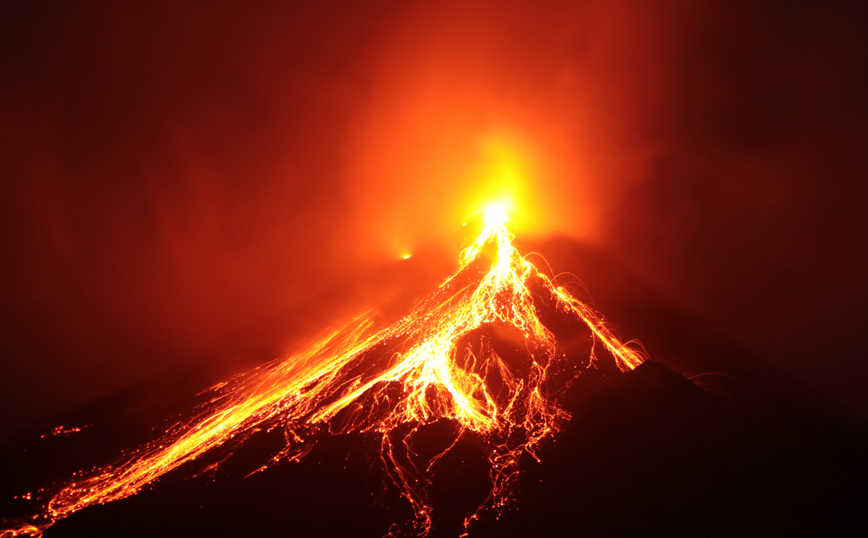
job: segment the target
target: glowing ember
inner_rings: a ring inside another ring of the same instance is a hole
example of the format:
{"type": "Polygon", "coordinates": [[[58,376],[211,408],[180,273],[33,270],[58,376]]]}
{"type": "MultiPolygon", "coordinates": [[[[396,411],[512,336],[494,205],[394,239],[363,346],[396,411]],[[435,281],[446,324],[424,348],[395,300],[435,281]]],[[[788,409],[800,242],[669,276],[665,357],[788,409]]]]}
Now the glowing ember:
{"type": "Polygon", "coordinates": [[[72,427],[68,428],[62,425],[59,425],[54,428],[48,433],[41,435],[40,438],[53,437],[60,436],[64,436],[80,432],[82,431],[82,427],[72,427]]]}
{"type": "Polygon", "coordinates": [[[505,225],[507,214],[503,206],[491,205],[484,212],[484,227],[477,240],[461,253],[461,268],[405,317],[380,331],[373,331],[373,313],[366,313],[335,329],[305,349],[211,388],[214,397],[200,408],[197,417],[168,431],[162,438],[137,450],[124,461],[74,478],[51,497],[33,524],[0,532],[0,536],[37,535],[58,520],[86,507],[129,497],[164,474],[231,440],[243,440],[261,427],[283,426],[288,444],[272,461],[299,460],[311,449],[317,433],[370,433],[381,437],[381,459],[391,480],[416,514],[404,532],[425,536],[431,528],[431,508],[424,485],[430,468],[468,432],[480,438],[490,464],[491,493],[481,507],[465,519],[465,529],[483,509],[503,509],[516,478],[521,454],[534,456],[541,440],[558,431],[569,415],[557,405],[549,385],[551,374],[566,357],[549,329],[542,323],[536,303],[542,295],[562,314],[585,323],[595,339],[608,350],[621,370],[633,369],[644,360],[641,350],[619,340],[594,311],[555,284],[515,251],[505,225]],[[443,418],[455,422],[458,432],[454,443],[421,467],[405,456],[419,428],[443,418]],[[489,345],[474,346],[467,343],[473,332],[486,326],[508,326],[522,334],[528,358],[520,368],[489,345]],[[410,432],[396,444],[395,435],[400,427],[410,432]]]}

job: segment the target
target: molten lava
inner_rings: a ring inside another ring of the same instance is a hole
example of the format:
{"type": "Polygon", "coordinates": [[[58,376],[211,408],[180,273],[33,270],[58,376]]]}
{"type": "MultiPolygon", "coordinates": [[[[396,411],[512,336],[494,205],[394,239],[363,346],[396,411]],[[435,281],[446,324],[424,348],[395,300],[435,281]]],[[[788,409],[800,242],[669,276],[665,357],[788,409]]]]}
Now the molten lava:
{"type": "Polygon", "coordinates": [[[364,313],[303,349],[211,388],[212,399],[200,407],[196,417],[169,430],[163,437],[139,449],[122,461],[89,473],[80,473],[47,500],[43,512],[30,524],[0,532],[0,536],[38,535],[55,522],[85,508],[131,496],[166,473],[230,441],[243,440],[261,428],[284,427],[287,445],[272,461],[302,459],[320,434],[359,432],[380,436],[380,456],[390,479],[416,515],[401,532],[423,536],[432,528],[431,509],[424,484],[432,466],[466,433],[479,437],[490,465],[491,492],[481,507],[465,519],[465,529],[482,509],[502,510],[517,476],[520,456],[525,453],[534,457],[541,441],[559,430],[570,415],[556,403],[550,377],[568,359],[550,329],[540,319],[540,303],[548,304],[559,314],[586,324],[593,340],[606,348],[621,371],[634,368],[644,360],[642,349],[619,340],[596,312],[555,284],[518,253],[512,245],[504,208],[493,206],[486,210],[484,227],[476,240],[461,253],[460,269],[398,322],[375,331],[373,312],[364,313]],[[455,441],[424,466],[405,456],[419,428],[442,419],[453,421],[458,431],[455,441]],[[525,361],[519,366],[487,344],[474,346],[467,343],[482,327],[506,327],[522,335],[525,361]],[[394,433],[408,431],[397,440],[394,433]]]}

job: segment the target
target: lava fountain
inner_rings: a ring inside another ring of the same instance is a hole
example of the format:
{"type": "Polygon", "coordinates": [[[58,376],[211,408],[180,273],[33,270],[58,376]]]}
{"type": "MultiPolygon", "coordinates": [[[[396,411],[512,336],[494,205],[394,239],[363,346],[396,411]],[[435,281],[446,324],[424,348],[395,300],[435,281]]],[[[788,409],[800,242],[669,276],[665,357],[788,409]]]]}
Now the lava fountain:
{"type": "Polygon", "coordinates": [[[562,367],[568,357],[539,315],[542,304],[589,327],[593,341],[590,363],[596,361],[593,347],[600,343],[623,372],[636,367],[645,359],[641,346],[620,340],[599,314],[550,279],[514,249],[504,209],[494,204],[485,211],[481,233],[460,255],[460,269],[393,325],[376,330],[373,312],[367,312],[332,330],[305,348],[208,389],[210,400],[200,406],[192,419],[171,428],[162,437],[138,449],[113,465],[78,474],[58,489],[41,491],[46,500],[43,511],[26,524],[0,531],[0,537],[39,536],[55,522],[85,508],[129,497],[169,472],[226,443],[242,441],[260,429],[284,428],[286,447],[268,462],[302,459],[321,435],[357,432],[380,436],[380,457],[391,482],[413,509],[413,519],[392,531],[424,537],[432,529],[432,508],[425,485],[432,466],[465,434],[477,435],[490,465],[491,491],[483,504],[463,521],[466,530],[483,510],[500,511],[508,504],[523,453],[535,457],[541,441],[559,431],[570,416],[556,401],[555,371],[575,377],[581,372],[562,367]],[[445,418],[457,426],[455,442],[421,466],[406,455],[419,428],[445,418]],[[506,327],[522,336],[526,360],[520,366],[488,345],[468,346],[468,335],[486,326],[506,327]]]}

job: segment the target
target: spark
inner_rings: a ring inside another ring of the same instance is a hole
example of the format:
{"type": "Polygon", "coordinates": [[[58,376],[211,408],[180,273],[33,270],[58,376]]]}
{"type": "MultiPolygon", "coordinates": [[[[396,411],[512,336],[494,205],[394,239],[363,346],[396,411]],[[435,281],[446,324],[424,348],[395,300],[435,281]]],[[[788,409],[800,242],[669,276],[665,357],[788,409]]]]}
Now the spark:
{"type": "Polygon", "coordinates": [[[331,330],[305,348],[211,388],[212,398],[200,407],[194,418],[169,430],[164,436],[134,451],[123,460],[89,473],[80,473],[47,498],[43,511],[22,527],[0,531],[1,538],[23,535],[39,536],[55,522],[88,507],[129,497],[169,472],[228,442],[241,442],[256,431],[279,424],[285,429],[286,447],[269,462],[301,460],[321,434],[360,432],[380,436],[380,457],[388,477],[413,510],[414,516],[401,532],[425,537],[432,528],[432,507],[425,488],[429,471],[463,434],[474,434],[482,441],[490,466],[491,493],[481,506],[464,520],[466,529],[488,508],[498,512],[508,504],[523,453],[535,457],[541,441],[561,430],[570,415],[557,404],[548,383],[556,366],[567,359],[553,334],[540,319],[536,301],[543,295],[563,314],[587,324],[595,341],[606,348],[622,371],[634,368],[645,359],[641,347],[619,339],[599,314],[553,282],[519,254],[506,227],[507,213],[503,205],[493,204],[485,209],[481,235],[460,254],[460,269],[396,323],[375,331],[373,312],[366,312],[331,330]],[[467,338],[485,326],[510,326],[523,336],[528,360],[519,371],[489,345],[467,347],[467,338]],[[419,466],[406,453],[418,428],[442,419],[453,421],[458,432],[452,445],[419,466]],[[410,431],[396,444],[397,431],[410,431]]]}
{"type": "Polygon", "coordinates": [[[68,428],[62,425],[60,425],[55,427],[48,433],[40,435],[40,438],[63,436],[69,435],[75,433],[81,432],[84,427],[70,427],[68,428]]]}

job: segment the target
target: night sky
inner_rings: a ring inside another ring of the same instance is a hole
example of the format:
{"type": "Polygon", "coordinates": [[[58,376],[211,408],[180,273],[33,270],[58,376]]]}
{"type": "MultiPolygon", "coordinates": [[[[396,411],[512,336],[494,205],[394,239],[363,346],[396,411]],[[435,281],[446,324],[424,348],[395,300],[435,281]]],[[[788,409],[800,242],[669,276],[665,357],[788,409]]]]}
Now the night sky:
{"type": "Polygon", "coordinates": [[[509,191],[516,199],[515,233],[521,237],[569,236],[603,250],[670,299],[787,376],[866,413],[868,269],[868,150],[868,25],[859,2],[691,1],[392,2],[70,2],[6,0],[0,8],[0,280],[3,296],[0,329],[0,431],[4,434],[48,413],[55,413],[199,358],[231,333],[426,245],[444,243],[487,197],[509,191]]]}

